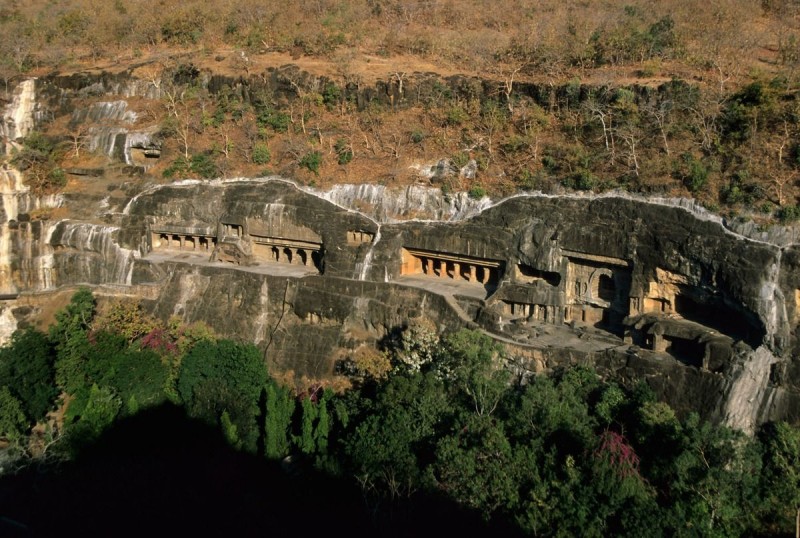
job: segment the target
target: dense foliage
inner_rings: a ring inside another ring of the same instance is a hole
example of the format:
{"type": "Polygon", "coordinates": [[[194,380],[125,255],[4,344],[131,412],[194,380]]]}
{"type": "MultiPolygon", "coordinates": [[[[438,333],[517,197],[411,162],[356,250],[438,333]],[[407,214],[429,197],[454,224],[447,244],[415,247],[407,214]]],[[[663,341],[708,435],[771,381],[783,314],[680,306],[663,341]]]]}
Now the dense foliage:
{"type": "Polygon", "coordinates": [[[430,499],[448,499],[488,521],[530,535],[737,536],[778,534],[792,531],[800,505],[800,430],[785,423],[766,424],[755,438],[701,421],[696,414],[680,418],[642,383],[631,390],[601,380],[593,370],[578,365],[519,384],[510,380],[502,347],[482,332],[463,330],[440,337],[420,327],[406,329],[387,339],[385,356],[392,369],[355,367],[357,387],[337,395],[317,383],[300,392],[280,385],[268,375],[261,353],[253,345],[214,339],[205,328],[155,321],[135,305],[118,303],[97,311],[92,294],[82,289],[58,316],[49,336],[31,329],[16,333],[10,344],[0,350],[0,434],[10,449],[25,451],[37,436],[28,434],[34,422],[48,422],[56,453],[70,458],[98,439],[119,418],[171,400],[184,406],[187,415],[214,426],[233,449],[277,460],[290,456],[290,469],[315,468],[358,485],[376,522],[412,514],[430,499]],[[59,407],[66,410],[62,424],[43,415],[55,406],[56,386],[61,392],[59,407]]]}

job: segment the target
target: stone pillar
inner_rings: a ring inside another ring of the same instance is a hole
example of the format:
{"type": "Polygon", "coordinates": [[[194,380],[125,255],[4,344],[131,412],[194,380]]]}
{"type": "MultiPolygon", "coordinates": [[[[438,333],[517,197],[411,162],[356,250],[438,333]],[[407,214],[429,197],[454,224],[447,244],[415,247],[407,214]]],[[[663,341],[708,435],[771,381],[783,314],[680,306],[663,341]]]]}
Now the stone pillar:
{"type": "Polygon", "coordinates": [[[442,278],[446,278],[447,276],[447,264],[446,260],[440,260],[439,263],[440,270],[439,271],[439,277],[442,278]]]}
{"type": "Polygon", "coordinates": [[[490,278],[490,268],[486,267],[483,267],[483,272],[482,276],[481,283],[484,284],[488,283],[490,278]]]}
{"type": "Polygon", "coordinates": [[[177,237],[179,237],[179,246],[180,250],[183,250],[185,245],[185,236],[181,235],[177,237]]]}
{"type": "Polygon", "coordinates": [[[466,279],[470,282],[475,282],[477,277],[476,276],[476,267],[474,264],[470,264],[469,267],[469,274],[466,279]]]}
{"type": "Polygon", "coordinates": [[[458,262],[454,262],[453,265],[454,269],[453,270],[453,279],[458,281],[461,277],[460,272],[461,264],[458,262]]]}
{"type": "Polygon", "coordinates": [[[653,340],[652,349],[657,352],[664,352],[667,346],[664,344],[662,336],[660,334],[654,333],[653,336],[653,340]]]}

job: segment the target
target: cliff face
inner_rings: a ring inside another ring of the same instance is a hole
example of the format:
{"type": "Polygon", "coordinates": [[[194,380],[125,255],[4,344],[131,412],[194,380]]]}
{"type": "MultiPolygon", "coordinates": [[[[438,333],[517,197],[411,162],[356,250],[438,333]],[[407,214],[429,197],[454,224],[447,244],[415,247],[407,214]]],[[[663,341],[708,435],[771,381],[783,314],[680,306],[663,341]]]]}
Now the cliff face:
{"type": "MultiPolygon", "coordinates": [[[[63,199],[31,197],[16,171],[7,166],[0,245],[0,287],[8,299],[2,312],[3,326],[10,330],[14,320],[30,313],[11,298],[17,293],[42,292],[73,284],[95,284],[101,293],[136,295],[155,315],[205,321],[223,334],[258,342],[273,366],[314,377],[332,376],[337,362],[365,343],[372,344],[415,319],[427,320],[443,330],[466,326],[482,329],[507,345],[515,371],[521,376],[571,363],[593,363],[600,372],[628,384],[643,380],[680,411],[693,410],[751,432],[762,421],[780,418],[800,421],[800,368],[793,358],[799,345],[800,249],[784,233],[782,241],[732,231],[717,218],[682,202],[632,199],[621,195],[590,197],[528,195],[512,197],[495,204],[459,196],[444,197],[438,189],[415,187],[396,192],[379,187],[340,186],[328,192],[316,192],[280,178],[175,182],[99,205],[67,199],[85,219],[33,220],[26,213],[37,206],[65,203],[63,199]],[[433,217],[429,220],[400,220],[406,211],[433,217]]],[[[21,99],[6,112],[4,132],[13,133],[35,110],[21,99]]],[[[92,114],[125,114],[111,108],[92,114]]]]}
{"type": "Polygon", "coordinates": [[[518,196],[489,207],[464,220],[380,222],[280,179],[176,183],[144,192],[129,204],[119,226],[128,240],[120,249],[142,254],[133,258],[132,285],[151,284],[162,290],[151,308],[161,316],[175,314],[212,323],[228,334],[236,334],[265,345],[269,357],[283,367],[313,375],[332,372],[334,362],[365,341],[374,341],[415,318],[427,318],[442,327],[478,326],[508,343],[522,374],[577,361],[592,362],[604,372],[628,382],[644,379],[681,410],[696,409],[747,430],[772,417],[795,418],[798,396],[794,363],[797,269],[795,249],[745,237],[728,230],[712,216],[670,205],[610,196],[598,198],[518,196]]]}

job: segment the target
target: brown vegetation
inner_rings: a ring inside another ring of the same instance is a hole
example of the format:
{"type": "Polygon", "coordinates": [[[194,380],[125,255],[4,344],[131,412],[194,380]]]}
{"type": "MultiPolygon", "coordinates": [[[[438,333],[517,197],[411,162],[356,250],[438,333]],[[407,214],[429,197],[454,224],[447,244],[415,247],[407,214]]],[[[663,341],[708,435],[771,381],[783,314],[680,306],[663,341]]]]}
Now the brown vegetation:
{"type": "MultiPolygon", "coordinates": [[[[626,189],[634,191],[696,196],[709,205],[746,206],[768,214],[796,204],[798,167],[797,134],[798,1],[764,0],[760,4],[738,0],[648,2],[500,1],[300,1],[292,8],[248,0],[221,2],[56,1],[9,2],[0,12],[0,28],[13,38],[0,43],[0,61],[6,81],[20,74],[95,69],[126,70],[164,90],[162,102],[130,102],[139,114],[138,125],[158,125],[166,141],[160,165],[148,171],[155,176],[286,174],[309,183],[376,181],[403,183],[420,179],[417,166],[446,157],[458,168],[474,160],[476,175],[444,177],[443,188],[507,193],[519,189],[626,189]],[[444,77],[458,73],[481,78],[486,92],[442,85],[440,94],[407,95],[415,73],[428,71],[444,77]],[[189,66],[250,81],[253,91],[246,101],[232,89],[211,93],[202,85],[175,76],[189,66]],[[267,70],[291,62],[300,68],[280,70],[293,95],[276,95],[256,84],[267,70]],[[403,102],[354,102],[353,95],[380,82],[392,87],[403,102]],[[553,97],[547,103],[529,93],[532,86],[551,88],[553,97]]],[[[62,167],[95,159],[85,151],[83,131],[56,118],[50,131],[62,139],[62,167]]]]}

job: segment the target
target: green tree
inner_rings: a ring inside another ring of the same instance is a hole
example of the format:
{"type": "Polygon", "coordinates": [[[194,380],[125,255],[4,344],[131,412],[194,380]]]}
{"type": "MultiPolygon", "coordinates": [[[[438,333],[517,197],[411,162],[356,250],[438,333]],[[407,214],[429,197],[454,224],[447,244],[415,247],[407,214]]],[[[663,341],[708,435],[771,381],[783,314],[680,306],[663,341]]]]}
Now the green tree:
{"type": "Polygon", "coordinates": [[[300,435],[295,438],[295,443],[302,453],[309,455],[315,454],[322,457],[327,451],[329,434],[331,427],[328,404],[333,392],[318,387],[313,393],[301,401],[301,428],[300,435]]]}
{"type": "Polygon", "coordinates": [[[290,390],[279,385],[271,379],[266,383],[266,410],[264,422],[265,438],[265,456],[270,459],[279,459],[288,455],[290,448],[290,431],[295,408],[295,400],[290,390]]]}
{"type": "Polygon", "coordinates": [[[271,160],[271,154],[269,149],[267,145],[263,143],[257,143],[253,146],[252,155],[252,162],[256,164],[263,165],[268,164],[271,160]]]}
{"type": "Polygon", "coordinates": [[[312,401],[310,397],[306,397],[301,402],[302,417],[301,420],[301,431],[300,436],[296,438],[295,442],[301,452],[307,455],[315,453],[314,429],[319,413],[317,405],[312,401]]]}
{"type": "Polygon", "coordinates": [[[85,364],[85,357],[89,346],[88,333],[95,311],[95,300],[89,288],[80,288],[73,296],[66,308],[56,313],[56,323],[50,326],[49,331],[50,340],[54,345],[57,353],[56,364],[56,382],[58,386],[68,392],[73,393],[86,385],[85,364]]]}
{"type": "Polygon", "coordinates": [[[106,374],[102,377],[102,381],[115,389],[123,401],[127,402],[133,399],[136,403],[136,409],[151,407],[164,402],[166,398],[164,389],[167,381],[169,371],[155,352],[148,350],[126,350],[111,358],[108,362],[110,366],[106,374]]]}
{"type": "Polygon", "coordinates": [[[473,412],[479,415],[488,415],[493,413],[507,389],[511,376],[502,363],[502,347],[491,337],[478,331],[463,329],[444,338],[442,344],[442,356],[437,366],[439,370],[445,378],[454,380],[456,386],[460,393],[466,397],[473,412]]]}
{"type": "Polygon", "coordinates": [[[754,527],[759,504],[758,493],[758,481],[761,463],[754,441],[739,433],[722,426],[715,426],[701,421],[695,413],[683,423],[679,448],[668,460],[660,463],[668,469],[661,471],[662,475],[668,477],[667,483],[660,485],[667,496],[668,510],[664,513],[666,533],[673,535],[729,536],[742,535],[754,527]]]}
{"type": "Polygon", "coordinates": [[[406,373],[393,376],[379,388],[370,411],[344,440],[345,450],[355,475],[361,483],[366,494],[393,499],[408,497],[424,485],[427,466],[432,462],[436,443],[442,432],[443,425],[452,411],[442,381],[432,374],[406,373]]]}
{"type": "Polygon", "coordinates": [[[12,336],[10,344],[0,349],[0,386],[7,385],[20,401],[29,420],[33,423],[44,418],[58,393],[54,383],[55,374],[54,367],[54,351],[45,334],[32,328],[21,331],[16,331],[12,336]]]}
{"type": "Polygon", "coordinates": [[[220,422],[223,433],[226,440],[234,449],[239,450],[242,445],[241,439],[239,438],[237,426],[231,420],[227,410],[224,410],[220,418],[220,422]]]}
{"type": "Polygon", "coordinates": [[[314,441],[316,448],[317,454],[324,454],[328,448],[328,439],[331,429],[331,416],[328,407],[332,394],[331,389],[324,389],[317,404],[318,410],[317,419],[314,430],[314,441]]]}
{"type": "Polygon", "coordinates": [[[519,504],[520,478],[514,456],[514,448],[509,441],[499,423],[486,416],[473,416],[452,435],[443,438],[437,445],[434,472],[439,487],[460,504],[476,509],[488,520],[497,511],[501,509],[512,513],[519,504]]]}
{"type": "Polygon", "coordinates": [[[300,166],[305,168],[317,175],[322,162],[322,154],[318,151],[307,152],[300,160],[299,163],[300,166]]]}
{"type": "Polygon", "coordinates": [[[239,344],[229,340],[219,341],[193,347],[182,360],[177,386],[178,392],[190,415],[200,418],[212,423],[217,423],[223,412],[227,411],[230,419],[237,427],[245,449],[249,451],[255,450],[257,442],[259,429],[256,420],[259,410],[259,402],[267,377],[266,367],[258,349],[251,344],[239,344]]]}
{"type": "Polygon", "coordinates": [[[24,436],[29,426],[28,421],[23,410],[21,402],[12,394],[8,387],[4,386],[0,386],[0,440],[15,444],[19,442],[24,436]]]}
{"type": "Polygon", "coordinates": [[[762,494],[767,501],[767,518],[769,523],[774,523],[781,532],[789,532],[793,527],[796,536],[800,534],[800,429],[783,422],[765,424],[759,436],[764,447],[764,465],[762,494]]]}
{"type": "Polygon", "coordinates": [[[100,387],[94,383],[87,391],[85,403],[79,410],[73,411],[73,405],[69,406],[71,413],[68,418],[72,420],[67,424],[67,433],[71,449],[74,455],[83,446],[96,440],[115,420],[122,405],[121,400],[110,387],[100,387]]]}

